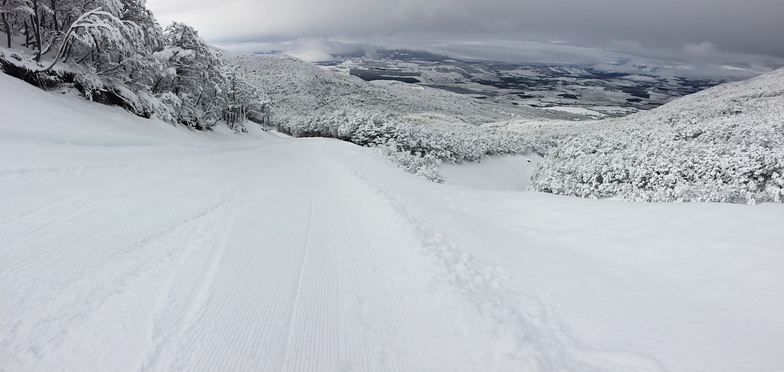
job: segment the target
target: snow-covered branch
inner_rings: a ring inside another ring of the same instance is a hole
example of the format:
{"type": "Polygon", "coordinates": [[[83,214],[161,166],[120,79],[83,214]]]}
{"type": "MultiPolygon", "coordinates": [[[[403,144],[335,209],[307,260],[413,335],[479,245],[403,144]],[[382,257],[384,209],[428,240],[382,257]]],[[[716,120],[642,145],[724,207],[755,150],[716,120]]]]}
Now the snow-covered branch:
{"type": "Polygon", "coordinates": [[[117,44],[125,42],[123,36],[120,30],[123,26],[123,22],[112,14],[102,10],[101,8],[96,8],[81,15],[69,28],[65,34],[59,49],[52,62],[49,66],[41,70],[41,72],[50,71],[59,61],[63,57],[63,53],[73,41],[78,41],[85,45],[95,47],[95,35],[89,33],[92,31],[99,31],[101,36],[117,44]]]}

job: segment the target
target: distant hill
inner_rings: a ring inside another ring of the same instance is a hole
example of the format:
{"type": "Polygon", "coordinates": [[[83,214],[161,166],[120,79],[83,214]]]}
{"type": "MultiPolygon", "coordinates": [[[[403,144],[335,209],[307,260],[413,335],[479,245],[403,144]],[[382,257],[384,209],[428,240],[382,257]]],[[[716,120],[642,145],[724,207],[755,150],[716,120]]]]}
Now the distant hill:
{"type": "Polygon", "coordinates": [[[479,124],[501,120],[546,118],[557,119],[575,118],[579,116],[524,107],[512,107],[437,89],[426,88],[393,81],[383,81],[367,82],[355,77],[336,73],[287,55],[265,55],[227,54],[223,57],[227,64],[236,66],[251,84],[266,91],[272,100],[275,121],[284,128],[298,126],[317,117],[327,117],[340,110],[356,110],[393,116],[399,118],[413,114],[436,113],[459,123],[479,124]]]}

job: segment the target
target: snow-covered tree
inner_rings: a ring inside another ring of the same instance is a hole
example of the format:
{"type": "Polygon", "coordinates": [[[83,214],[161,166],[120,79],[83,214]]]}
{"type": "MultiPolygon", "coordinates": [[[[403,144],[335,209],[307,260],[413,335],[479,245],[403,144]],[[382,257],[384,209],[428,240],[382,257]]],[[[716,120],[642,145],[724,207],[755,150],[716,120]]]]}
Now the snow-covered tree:
{"type": "Polygon", "coordinates": [[[86,98],[121,105],[139,115],[147,117],[154,115],[174,123],[180,123],[195,129],[206,129],[223,120],[235,130],[241,130],[245,120],[250,118],[262,123],[269,122],[267,99],[253,87],[244,82],[243,77],[226,69],[217,51],[207,45],[193,28],[181,23],[173,23],[164,32],[142,0],[0,0],[1,31],[5,33],[7,46],[25,48],[33,54],[29,57],[23,49],[12,53],[13,58],[2,57],[2,64],[15,75],[39,86],[50,86],[65,82],[74,85],[86,98]],[[13,46],[15,37],[21,43],[13,46]]]}
{"type": "Polygon", "coordinates": [[[215,124],[220,118],[221,111],[225,98],[224,90],[227,80],[226,73],[218,51],[210,47],[199,36],[195,29],[183,23],[173,22],[164,32],[164,46],[162,50],[156,53],[156,57],[165,62],[169,67],[166,72],[153,87],[153,93],[172,92],[181,102],[176,113],[176,121],[195,129],[205,129],[215,124]]]}
{"type": "Polygon", "coordinates": [[[231,128],[237,130],[241,130],[243,125],[246,120],[251,120],[260,124],[265,125],[269,125],[269,114],[268,101],[257,89],[246,82],[235,66],[228,70],[226,86],[226,98],[223,106],[222,119],[231,128]]]}
{"type": "Polygon", "coordinates": [[[99,68],[107,61],[115,66],[123,62],[115,56],[131,53],[133,46],[125,33],[136,28],[132,23],[125,24],[113,14],[97,8],[84,13],[71,24],[64,35],[63,40],[50,65],[41,71],[49,71],[64,57],[75,51],[82,53],[81,62],[90,57],[90,65],[99,68]]]}

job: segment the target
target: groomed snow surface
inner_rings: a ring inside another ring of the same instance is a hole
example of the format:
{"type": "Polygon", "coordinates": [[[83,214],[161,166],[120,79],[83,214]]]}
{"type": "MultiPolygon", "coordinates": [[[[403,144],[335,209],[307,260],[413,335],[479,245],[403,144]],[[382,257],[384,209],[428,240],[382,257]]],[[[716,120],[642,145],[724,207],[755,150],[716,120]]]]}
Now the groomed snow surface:
{"type": "Polygon", "coordinates": [[[578,199],[530,192],[482,190],[468,186],[434,184],[401,171],[369,150],[334,140],[284,138],[251,128],[251,133],[236,135],[224,129],[199,134],[160,122],[133,117],[117,108],[99,106],[68,94],[45,92],[0,74],[0,371],[193,371],[198,370],[323,371],[784,371],[784,205],[650,204],[578,199]]]}

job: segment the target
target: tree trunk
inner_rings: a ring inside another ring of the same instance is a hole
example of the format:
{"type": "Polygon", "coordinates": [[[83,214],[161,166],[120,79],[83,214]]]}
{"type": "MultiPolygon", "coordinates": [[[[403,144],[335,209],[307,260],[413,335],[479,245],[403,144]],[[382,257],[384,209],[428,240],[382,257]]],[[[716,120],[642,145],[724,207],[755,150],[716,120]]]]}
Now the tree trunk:
{"type": "Polygon", "coordinates": [[[36,20],[34,16],[30,14],[29,18],[30,24],[30,33],[31,33],[29,45],[33,48],[36,48],[36,37],[35,39],[36,31],[36,20]]]}
{"type": "MultiPolygon", "coordinates": [[[[11,49],[12,37],[11,32],[10,25],[7,18],[7,14],[3,12],[0,16],[1,16],[3,24],[4,24],[5,32],[7,36],[7,47],[11,49]]],[[[8,0],[3,0],[3,6],[7,5],[8,0]]]]}
{"type": "Polygon", "coordinates": [[[25,41],[23,46],[26,48],[29,47],[30,42],[29,37],[29,27],[27,22],[25,19],[24,25],[24,29],[25,41]]]}
{"type": "Polygon", "coordinates": [[[158,93],[158,89],[159,85],[162,81],[164,78],[162,75],[155,83],[151,90],[152,93],[154,94],[158,93]]]}
{"type": "Polygon", "coordinates": [[[53,22],[54,30],[56,31],[60,31],[60,27],[58,23],[57,14],[56,0],[51,0],[50,5],[51,3],[51,8],[53,15],[53,22]]]}
{"type": "Polygon", "coordinates": [[[9,22],[8,24],[7,16],[4,12],[1,16],[3,24],[4,24],[5,31],[7,38],[7,47],[10,48],[12,47],[12,37],[9,22]]]}
{"type": "Polygon", "coordinates": [[[63,60],[63,62],[67,62],[70,56],[72,49],[72,47],[70,43],[68,43],[68,40],[64,39],[63,42],[64,43],[66,44],[64,48],[62,56],[63,60]]]}
{"type": "Polygon", "coordinates": [[[41,34],[40,27],[41,29],[40,21],[40,17],[38,9],[38,0],[33,0],[33,6],[34,16],[31,16],[31,20],[33,24],[33,29],[35,37],[37,51],[36,55],[34,59],[37,63],[40,61],[42,53],[41,54],[42,48],[41,34]]]}

